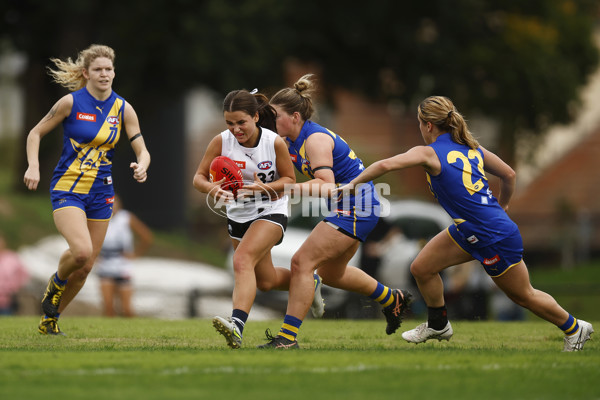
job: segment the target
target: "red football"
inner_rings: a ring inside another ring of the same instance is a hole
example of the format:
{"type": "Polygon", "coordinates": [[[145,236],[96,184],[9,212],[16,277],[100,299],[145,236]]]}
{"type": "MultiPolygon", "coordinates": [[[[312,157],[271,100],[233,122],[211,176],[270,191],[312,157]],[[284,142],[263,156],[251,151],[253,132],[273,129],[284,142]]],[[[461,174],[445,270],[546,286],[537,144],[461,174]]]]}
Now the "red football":
{"type": "Polygon", "coordinates": [[[225,156],[217,156],[210,164],[209,170],[211,182],[217,182],[224,178],[225,178],[225,182],[221,186],[222,189],[231,191],[235,195],[237,194],[237,190],[243,187],[243,177],[241,169],[236,163],[236,162],[225,156]]]}

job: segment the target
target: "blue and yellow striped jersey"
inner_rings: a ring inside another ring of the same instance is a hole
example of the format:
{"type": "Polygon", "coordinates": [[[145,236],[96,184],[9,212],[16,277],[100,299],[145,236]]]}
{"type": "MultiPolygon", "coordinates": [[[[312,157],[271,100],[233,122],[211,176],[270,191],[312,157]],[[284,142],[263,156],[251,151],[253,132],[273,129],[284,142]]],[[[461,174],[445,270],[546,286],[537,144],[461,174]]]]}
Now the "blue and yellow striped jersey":
{"type": "Polygon", "coordinates": [[[453,219],[459,231],[470,244],[475,247],[485,247],[511,235],[517,228],[516,224],[510,219],[491,192],[484,170],[483,152],[479,149],[472,149],[465,145],[459,144],[453,141],[449,132],[439,136],[435,142],[429,145],[434,149],[441,163],[441,173],[436,176],[427,175],[427,179],[433,194],[441,205],[453,219]]]}
{"type": "Polygon", "coordinates": [[[71,113],[63,122],[64,133],[62,154],[54,171],[50,190],[66,191],[83,194],[113,192],[111,172],[112,160],[115,146],[119,139],[123,123],[123,116],[125,100],[113,91],[106,101],[98,101],[88,92],[86,87],[72,93],[73,99],[73,105],[71,113]]]}
{"type": "MultiPolygon", "coordinates": [[[[327,129],[309,120],[304,123],[298,138],[293,142],[287,138],[289,145],[289,152],[293,163],[297,169],[310,179],[314,178],[313,168],[321,167],[324,165],[312,165],[306,153],[306,141],[310,135],[319,132],[327,134],[334,140],[334,147],[332,152],[333,160],[332,170],[334,174],[335,183],[339,185],[349,182],[363,171],[364,167],[361,161],[343,138],[327,129]]],[[[377,222],[380,214],[380,201],[372,182],[367,182],[356,195],[350,195],[340,199],[336,203],[336,199],[328,199],[328,208],[331,213],[325,219],[363,242],[377,222]]]]}
{"type": "Polygon", "coordinates": [[[321,165],[312,166],[309,159],[306,154],[305,145],[306,141],[311,134],[318,132],[326,133],[334,139],[333,160],[333,171],[335,178],[335,183],[347,183],[360,174],[364,169],[363,163],[356,155],[345,141],[338,135],[326,128],[312,121],[306,120],[297,139],[293,142],[288,138],[286,138],[289,144],[289,153],[296,168],[303,174],[311,179],[315,177],[311,168],[321,167],[321,165]]]}

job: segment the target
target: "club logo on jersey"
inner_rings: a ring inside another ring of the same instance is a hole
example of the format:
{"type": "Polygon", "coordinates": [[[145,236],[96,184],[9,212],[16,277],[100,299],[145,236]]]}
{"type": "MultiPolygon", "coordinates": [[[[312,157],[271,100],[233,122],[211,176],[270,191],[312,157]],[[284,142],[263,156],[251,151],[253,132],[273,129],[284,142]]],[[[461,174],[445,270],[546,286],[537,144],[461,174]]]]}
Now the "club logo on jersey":
{"type": "Polygon", "coordinates": [[[500,261],[500,257],[497,255],[494,256],[494,257],[487,259],[489,258],[485,258],[483,261],[483,264],[487,266],[490,266],[495,264],[500,261]]]}
{"type": "Polygon", "coordinates": [[[110,124],[111,124],[115,125],[119,123],[119,118],[116,116],[110,116],[105,120],[110,124]]]}
{"type": "Polygon", "coordinates": [[[290,154],[290,155],[292,162],[295,162],[293,163],[297,162],[297,157],[299,157],[295,154],[290,154]]]}
{"type": "Polygon", "coordinates": [[[90,114],[78,112],[75,119],[85,121],[96,122],[96,115],[94,114],[90,114]]]}
{"type": "Polygon", "coordinates": [[[245,169],[246,167],[246,161],[241,161],[233,160],[237,165],[240,169],[245,169]]]}
{"type": "Polygon", "coordinates": [[[257,166],[260,170],[267,170],[271,168],[273,164],[272,161],[265,161],[258,163],[257,166]]]}
{"type": "Polygon", "coordinates": [[[475,235],[473,235],[465,239],[471,244],[474,244],[480,241],[479,240],[475,235]]]}

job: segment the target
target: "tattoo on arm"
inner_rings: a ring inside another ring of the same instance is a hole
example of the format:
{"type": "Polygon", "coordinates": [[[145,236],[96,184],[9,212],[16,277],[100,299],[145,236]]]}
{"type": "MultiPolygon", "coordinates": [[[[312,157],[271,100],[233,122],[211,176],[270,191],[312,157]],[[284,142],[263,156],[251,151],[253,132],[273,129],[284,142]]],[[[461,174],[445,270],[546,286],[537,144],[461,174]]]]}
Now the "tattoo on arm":
{"type": "Polygon", "coordinates": [[[48,113],[44,118],[43,120],[44,122],[49,120],[53,118],[56,115],[58,107],[58,103],[56,103],[51,109],[48,113]]]}

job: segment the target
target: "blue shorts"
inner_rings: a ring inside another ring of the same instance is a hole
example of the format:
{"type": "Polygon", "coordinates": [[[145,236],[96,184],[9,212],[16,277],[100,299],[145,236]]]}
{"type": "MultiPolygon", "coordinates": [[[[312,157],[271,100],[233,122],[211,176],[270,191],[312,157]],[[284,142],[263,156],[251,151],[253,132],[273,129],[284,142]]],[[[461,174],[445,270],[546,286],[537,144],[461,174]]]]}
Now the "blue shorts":
{"type": "Polygon", "coordinates": [[[380,213],[380,204],[372,184],[368,185],[361,185],[361,192],[353,196],[344,197],[341,201],[332,204],[330,208],[332,211],[324,220],[337,227],[339,231],[351,237],[364,242],[366,238],[374,228],[378,222],[380,213]]]}
{"type": "Polygon", "coordinates": [[[79,208],[84,211],[88,220],[111,220],[114,198],[114,193],[86,194],[82,194],[63,191],[51,190],[51,201],[54,212],[60,209],[71,207],[79,208]]]}
{"type": "Polygon", "coordinates": [[[517,229],[509,236],[497,242],[487,246],[476,248],[470,245],[466,239],[458,232],[456,225],[453,224],[446,230],[450,236],[459,247],[476,259],[480,261],[486,272],[491,277],[498,277],[502,275],[511,268],[521,262],[523,258],[523,245],[522,238],[518,229],[517,229]]]}

